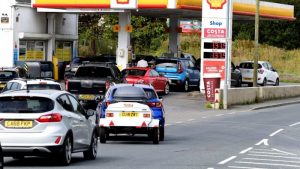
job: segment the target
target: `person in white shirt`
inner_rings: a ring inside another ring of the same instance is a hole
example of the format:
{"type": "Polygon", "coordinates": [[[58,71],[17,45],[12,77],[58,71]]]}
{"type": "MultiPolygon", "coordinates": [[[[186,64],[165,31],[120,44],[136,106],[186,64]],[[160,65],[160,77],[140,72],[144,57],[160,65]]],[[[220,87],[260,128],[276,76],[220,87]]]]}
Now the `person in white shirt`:
{"type": "Polygon", "coordinates": [[[142,57],[141,60],[140,59],[137,63],[137,67],[148,67],[148,63],[145,59],[144,61],[144,57],[142,57]]]}

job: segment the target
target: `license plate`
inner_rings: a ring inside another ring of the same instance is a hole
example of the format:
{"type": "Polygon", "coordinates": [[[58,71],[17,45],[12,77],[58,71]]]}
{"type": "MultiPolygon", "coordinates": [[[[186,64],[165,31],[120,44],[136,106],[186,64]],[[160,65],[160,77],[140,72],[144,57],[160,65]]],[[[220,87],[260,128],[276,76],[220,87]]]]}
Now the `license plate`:
{"type": "Polygon", "coordinates": [[[5,84],[0,84],[0,88],[4,88],[5,86],[5,84]]]}
{"type": "Polygon", "coordinates": [[[79,95],[79,99],[84,100],[94,100],[95,96],[93,95],[79,95]]]}
{"type": "Polygon", "coordinates": [[[245,80],[252,80],[252,78],[242,78],[245,80]]]}
{"type": "Polygon", "coordinates": [[[31,121],[27,121],[23,120],[25,121],[10,120],[9,121],[5,121],[4,127],[5,126],[7,128],[32,128],[33,126],[33,122],[31,121]]]}
{"type": "Polygon", "coordinates": [[[139,115],[139,113],[133,112],[123,112],[119,115],[122,117],[138,117],[139,115]]]}

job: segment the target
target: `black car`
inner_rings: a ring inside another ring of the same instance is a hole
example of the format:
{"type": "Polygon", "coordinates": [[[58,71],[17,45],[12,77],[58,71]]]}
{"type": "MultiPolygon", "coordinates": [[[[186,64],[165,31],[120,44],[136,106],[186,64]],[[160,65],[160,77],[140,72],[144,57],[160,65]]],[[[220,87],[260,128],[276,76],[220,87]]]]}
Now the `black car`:
{"type": "Polygon", "coordinates": [[[3,157],[4,159],[3,154],[1,144],[0,145],[0,169],[3,169],[4,164],[4,160],[3,157]]]}
{"type": "Polygon", "coordinates": [[[21,78],[26,77],[26,72],[23,68],[19,67],[15,67],[17,68],[0,68],[0,91],[4,88],[7,82],[16,78],[21,78]]]}
{"type": "Polygon", "coordinates": [[[242,83],[242,74],[240,70],[239,71],[239,67],[235,66],[234,63],[231,62],[231,86],[237,87],[241,87],[242,83]]]}

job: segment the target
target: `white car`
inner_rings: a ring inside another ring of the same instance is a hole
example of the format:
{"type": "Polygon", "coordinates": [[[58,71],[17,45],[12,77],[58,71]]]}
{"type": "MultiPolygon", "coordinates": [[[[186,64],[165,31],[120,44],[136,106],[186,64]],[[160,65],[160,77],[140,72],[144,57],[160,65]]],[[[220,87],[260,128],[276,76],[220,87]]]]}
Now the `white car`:
{"type": "MultiPolygon", "coordinates": [[[[127,134],[131,135],[140,134],[145,134],[149,136],[152,140],[154,144],[159,144],[160,137],[159,128],[159,119],[154,119],[152,109],[142,100],[147,100],[147,96],[143,89],[139,87],[131,86],[123,86],[125,87],[120,87],[115,90],[112,95],[113,95],[114,101],[107,106],[104,117],[100,118],[99,127],[100,125],[100,142],[105,143],[110,134],[127,134]]],[[[107,102],[103,102],[103,104],[107,104],[107,102]]]]}
{"type": "Polygon", "coordinates": [[[63,165],[68,165],[71,163],[72,153],[83,152],[84,158],[92,160],[96,158],[97,154],[98,136],[98,130],[95,113],[93,110],[85,111],[75,97],[71,94],[65,91],[53,90],[20,90],[16,91],[6,92],[0,95],[0,138],[4,156],[10,156],[17,159],[24,158],[24,156],[53,156],[63,165]]]}
{"type": "MultiPolygon", "coordinates": [[[[272,66],[269,62],[265,61],[258,61],[258,65],[257,84],[264,86],[269,85],[279,86],[279,76],[277,72],[272,66]]],[[[240,63],[239,68],[242,74],[242,83],[244,84],[248,84],[248,86],[253,86],[253,69],[254,62],[252,61],[245,61],[240,63]]]]}
{"type": "Polygon", "coordinates": [[[56,90],[62,90],[60,83],[53,81],[55,80],[45,79],[23,79],[19,78],[19,79],[10,80],[5,86],[2,91],[3,92],[9,91],[12,90],[26,90],[24,89],[33,90],[49,89],[56,90]]]}

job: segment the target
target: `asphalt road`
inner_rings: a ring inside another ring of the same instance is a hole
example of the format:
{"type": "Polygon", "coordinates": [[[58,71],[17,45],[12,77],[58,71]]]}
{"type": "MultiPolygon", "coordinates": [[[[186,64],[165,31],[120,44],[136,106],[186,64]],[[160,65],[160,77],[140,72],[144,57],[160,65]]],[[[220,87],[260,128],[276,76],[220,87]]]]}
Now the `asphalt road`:
{"type": "Polygon", "coordinates": [[[300,116],[299,111],[300,105],[297,104],[267,109],[249,111],[247,106],[241,108],[225,111],[220,111],[208,110],[203,108],[204,100],[196,98],[187,97],[186,93],[171,93],[171,95],[164,98],[164,105],[167,112],[167,118],[166,135],[165,140],[158,145],[154,145],[145,137],[126,137],[112,141],[108,141],[107,144],[99,144],[99,151],[98,158],[93,161],[85,161],[82,157],[82,153],[74,154],[71,166],[65,167],[58,167],[54,160],[43,158],[28,157],[22,160],[14,160],[10,158],[5,158],[7,168],[61,168],[80,169],[84,168],[95,169],[169,169],[188,169],[251,168],[269,168],[273,169],[288,168],[300,168],[300,116]]]}

